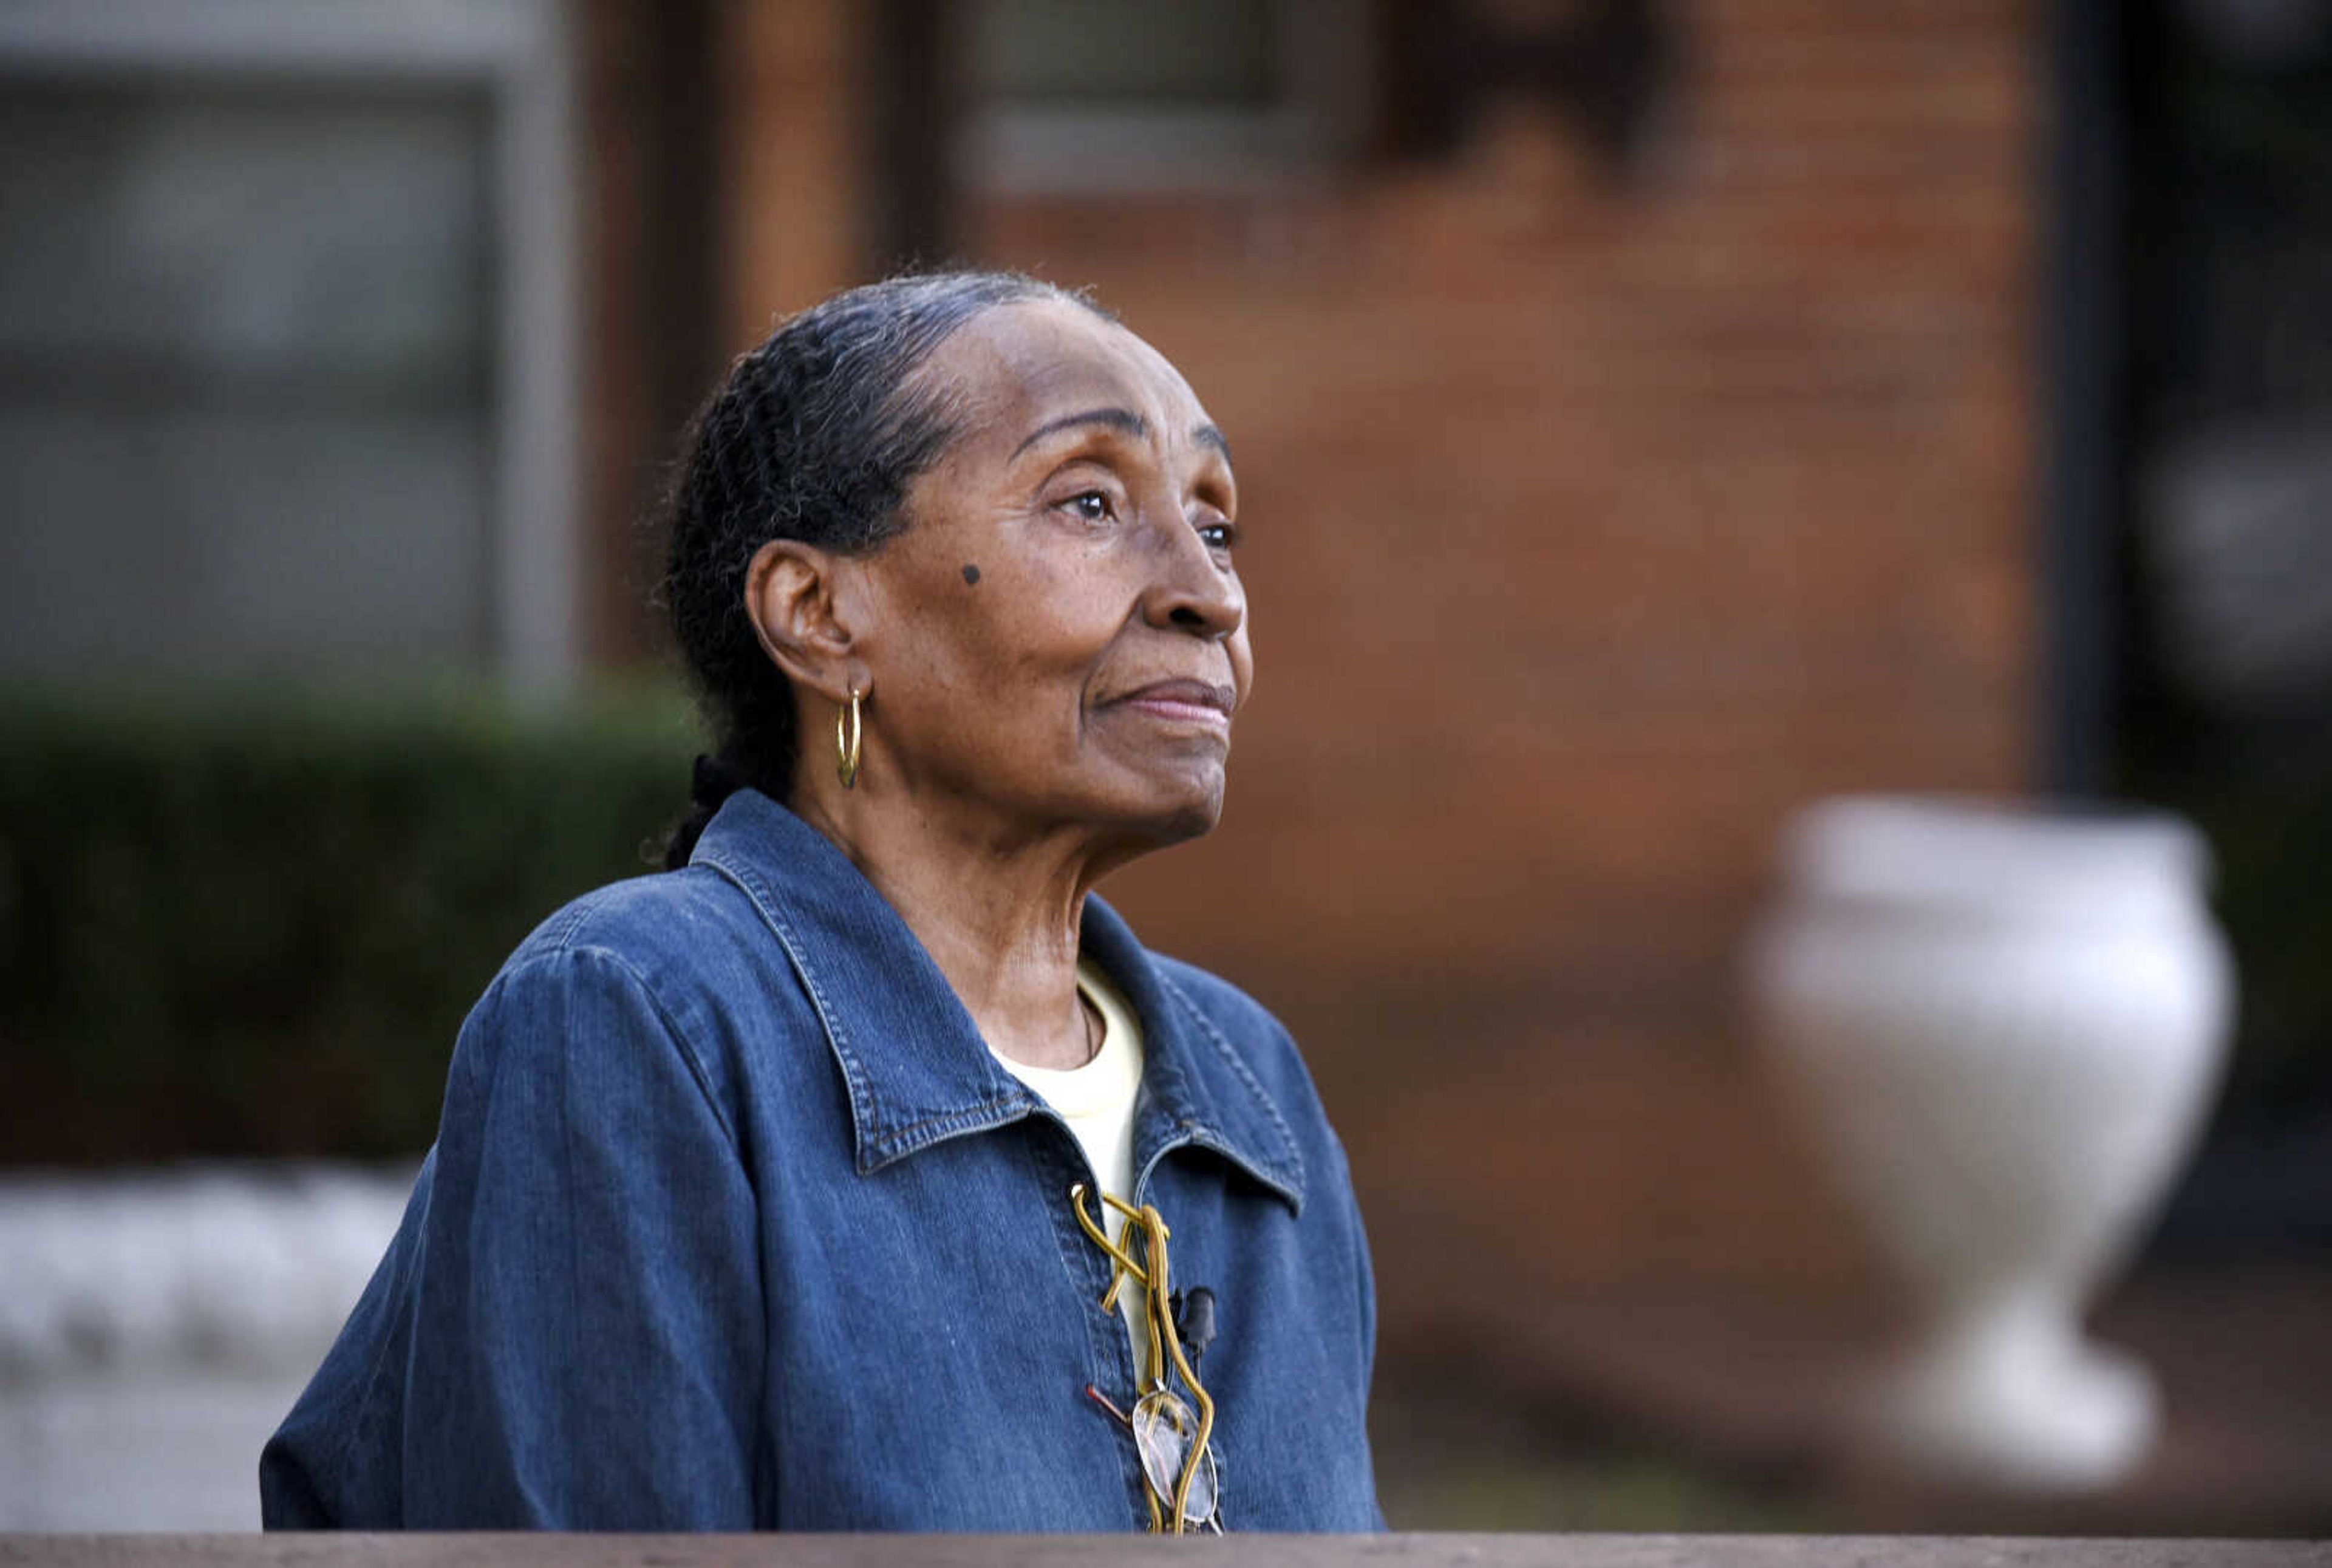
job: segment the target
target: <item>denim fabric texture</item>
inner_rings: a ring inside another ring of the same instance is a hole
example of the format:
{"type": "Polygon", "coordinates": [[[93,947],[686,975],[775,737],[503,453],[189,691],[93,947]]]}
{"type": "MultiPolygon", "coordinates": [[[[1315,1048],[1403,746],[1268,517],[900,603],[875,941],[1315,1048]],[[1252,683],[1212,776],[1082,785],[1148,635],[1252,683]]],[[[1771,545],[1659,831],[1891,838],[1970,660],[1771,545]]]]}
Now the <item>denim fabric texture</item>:
{"type": "MultiPolygon", "coordinates": [[[[744,790],[723,805],[684,869],[599,889],[548,920],[513,954],[468,1018],[454,1050],[440,1129],[396,1238],[332,1350],[260,1460],[268,1527],[1123,1531],[1148,1524],[1133,1440],[1083,1392],[1089,1382],[1129,1409],[1139,1376],[1122,1319],[1101,1306],[1110,1267],[1074,1221],[1067,1190],[1092,1177],[1067,1127],[994,1060],[941,972],[894,911],[831,842],[768,798],[744,790]]],[[[1364,1422],[1376,1319],[1368,1255],[1343,1155],[1291,1039],[1264,1009],[1223,980],[1148,951],[1099,899],[1087,899],[1082,941],[1140,1016],[1147,1053],[1135,1138],[1139,1196],[1169,1224],[1173,1282],[1216,1293],[1220,1330],[1199,1371],[1215,1401],[1224,1526],[1231,1530],[1381,1529],[1364,1422]]]]}

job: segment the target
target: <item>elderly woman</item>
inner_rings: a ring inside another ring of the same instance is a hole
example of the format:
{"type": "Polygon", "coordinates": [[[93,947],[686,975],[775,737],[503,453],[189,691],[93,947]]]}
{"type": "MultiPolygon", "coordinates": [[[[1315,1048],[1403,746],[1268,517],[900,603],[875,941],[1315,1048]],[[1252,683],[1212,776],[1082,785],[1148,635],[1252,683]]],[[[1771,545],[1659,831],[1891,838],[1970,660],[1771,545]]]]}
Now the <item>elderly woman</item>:
{"type": "Polygon", "coordinates": [[[1379,1525],[1364,1421],[1375,1321],[1371,1271],[1343,1156],[1292,1042],[1267,1012],[1223,980],[1149,951],[1091,889],[1115,866],[1207,831],[1219,817],[1233,718],[1253,678],[1228,447],[1180,374],[1155,350],[1083,300],[1017,275],[903,278],[845,293],[794,319],[737,364],[702,416],[675,493],[667,594],[679,640],[719,735],[667,873],[598,890],[550,918],[513,953],[461,1031],[436,1141],[394,1243],[324,1364],[262,1458],[262,1498],[270,1525],[1042,1530],[1367,1529],[1379,1525]]]}

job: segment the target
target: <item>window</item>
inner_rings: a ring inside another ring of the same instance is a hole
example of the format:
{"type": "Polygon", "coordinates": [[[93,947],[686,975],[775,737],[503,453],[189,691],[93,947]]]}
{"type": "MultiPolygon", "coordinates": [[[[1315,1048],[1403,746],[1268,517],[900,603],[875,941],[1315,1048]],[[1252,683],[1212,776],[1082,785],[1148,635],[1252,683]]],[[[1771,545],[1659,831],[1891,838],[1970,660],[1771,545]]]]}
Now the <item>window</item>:
{"type": "Polygon", "coordinates": [[[959,172],[968,186],[1003,195],[1259,186],[1303,177],[1356,141],[1364,103],[1368,8],[1306,0],[985,0],[974,13],[968,167],[959,172]]]}
{"type": "Polygon", "coordinates": [[[12,626],[0,675],[45,684],[120,677],[269,678],[498,670],[530,686],[558,684],[574,664],[570,297],[563,67],[556,9],[545,3],[377,6],[323,0],[82,5],[17,5],[0,20],[0,471],[13,514],[0,545],[0,611],[12,626]]]}

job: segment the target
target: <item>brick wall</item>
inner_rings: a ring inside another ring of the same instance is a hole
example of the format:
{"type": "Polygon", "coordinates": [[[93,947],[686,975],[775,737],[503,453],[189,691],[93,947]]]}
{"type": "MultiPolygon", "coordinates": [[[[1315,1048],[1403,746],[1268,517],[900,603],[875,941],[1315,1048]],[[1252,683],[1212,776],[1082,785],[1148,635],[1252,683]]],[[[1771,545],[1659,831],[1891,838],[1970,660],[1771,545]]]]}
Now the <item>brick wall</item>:
{"type": "MultiPolygon", "coordinates": [[[[1852,0],[1706,0],[1674,7],[1685,51],[1663,137],[1633,180],[1615,183],[1561,124],[1531,109],[1499,110],[1448,162],[1338,170],[1317,188],[1267,196],[974,202],[976,255],[1085,284],[1180,365],[1237,447],[1259,673],[1219,833],[1128,872],[1108,891],[1156,944],[1219,968],[1275,1005],[1303,1040],[1349,1145],[1381,1256],[1389,1334],[1422,1327],[1486,1292],[1676,1284],[1826,1292],[1867,1282],[1867,1263],[1758,1080],[1735,1014],[1733,966],[1780,821],[1811,797],[1867,788],[2002,790],[2022,781],[2032,724],[2035,207],[2038,20],[2021,5],[1852,0]]],[[[746,13],[733,300],[741,339],[849,276],[848,124],[833,111],[834,7],[800,0],[746,13]]]]}

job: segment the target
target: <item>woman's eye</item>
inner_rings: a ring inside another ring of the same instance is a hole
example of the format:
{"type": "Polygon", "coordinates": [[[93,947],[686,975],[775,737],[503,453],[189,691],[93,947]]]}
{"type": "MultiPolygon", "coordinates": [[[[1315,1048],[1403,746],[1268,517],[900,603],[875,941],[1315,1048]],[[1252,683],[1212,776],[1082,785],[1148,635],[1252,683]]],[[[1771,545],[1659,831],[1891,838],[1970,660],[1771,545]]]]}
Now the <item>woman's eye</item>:
{"type": "Polygon", "coordinates": [[[1238,540],[1238,531],[1236,525],[1225,521],[1198,525],[1198,533],[1209,549],[1228,551],[1234,548],[1238,540]]]}
{"type": "Polygon", "coordinates": [[[1066,504],[1081,519],[1090,521],[1107,521],[1113,513],[1109,495],[1095,489],[1079,493],[1070,498],[1066,504]]]}

